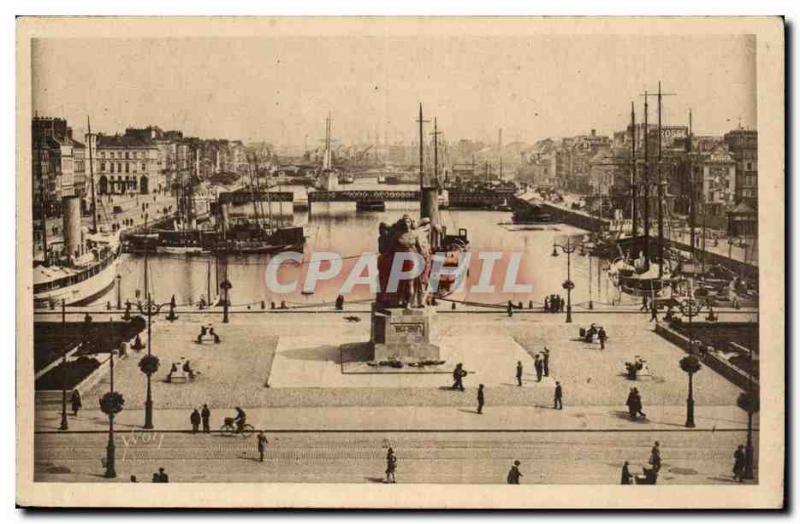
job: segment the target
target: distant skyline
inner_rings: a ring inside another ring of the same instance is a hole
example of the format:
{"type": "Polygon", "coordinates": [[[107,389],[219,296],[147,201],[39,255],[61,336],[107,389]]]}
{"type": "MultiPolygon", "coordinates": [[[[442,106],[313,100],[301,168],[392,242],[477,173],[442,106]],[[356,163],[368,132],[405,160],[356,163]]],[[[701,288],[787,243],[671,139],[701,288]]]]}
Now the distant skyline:
{"type": "MultiPolygon", "coordinates": [[[[592,128],[607,136],[628,124],[631,100],[636,103],[637,121],[643,121],[643,90],[656,91],[659,79],[665,92],[677,93],[664,99],[664,124],[687,124],[689,108],[693,109],[695,134],[721,134],[738,126],[756,127],[755,37],[743,36],[666,37],[662,36],[538,36],[532,37],[503,36],[345,37],[90,39],[38,39],[32,45],[32,108],[41,116],[65,117],[80,136],[85,132],[87,114],[92,118],[93,132],[113,133],[148,125],[182,130],[185,135],[273,142],[276,146],[318,146],[324,135],[325,117],[332,112],[334,138],[346,144],[377,139],[408,142],[416,139],[418,102],[423,102],[426,119],[436,117],[446,140],[465,138],[495,143],[502,127],[504,143],[589,133],[592,128]]],[[[650,106],[651,121],[655,123],[656,107],[654,99],[650,106]]]]}

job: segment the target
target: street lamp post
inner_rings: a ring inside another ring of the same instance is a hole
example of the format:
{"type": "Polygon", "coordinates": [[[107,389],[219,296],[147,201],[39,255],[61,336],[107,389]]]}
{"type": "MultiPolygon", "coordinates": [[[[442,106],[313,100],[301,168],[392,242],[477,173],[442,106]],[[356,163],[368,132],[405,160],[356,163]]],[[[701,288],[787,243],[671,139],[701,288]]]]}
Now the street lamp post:
{"type": "Polygon", "coordinates": [[[109,420],[108,442],[106,447],[105,478],[116,478],[115,459],[114,428],[114,418],[116,414],[122,411],[124,404],[124,399],[122,394],[114,391],[114,348],[110,348],[109,356],[110,374],[110,391],[103,395],[100,401],[100,407],[102,412],[108,416],[109,420]]]}
{"type": "Polygon", "coordinates": [[[223,323],[229,323],[229,291],[233,286],[227,278],[219,285],[223,290],[223,323]]]}
{"type": "MultiPolygon", "coordinates": [[[[592,257],[591,252],[588,257],[589,261],[589,283],[588,281],[589,298],[588,309],[593,311],[592,288],[592,257]]],[[[599,280],[598,282],[598,289],[599,287],[599,280]]],[[[598,293],[599,295],[599,288],[598,293]]],[[[599,265],[599,259],[598,262],[599,265]]]]}
{"type": "Polygon", "coordinates": [[[748,417],[747,434],[747,440],[745,450],[745,466],[742,478],[747,479],[754,479],[754,452],[752,438],[752,418],[754,413],[759,411],[759,401],[758,392],[751,387],[749,390],[741,393],[737,399],[737,405],[746,412],[748,417]]]}
{"type": "Polygon", "coordinates": [[[560,248],[563,252],[567,254],[567,280],[561,285],[567,292],[566,323],[572,323],[571,292],[575,286],[571,279],[571,254],[575,251],[578,246],[572,243],[568,236],[566,245],[562,244],[557,244],[554,239],[552,256],[556,257],[558,256],[558,252],[557,248],[560,248]]]}
{"type": "Polygon", "coordinates": [[[701,369],[701,365],[699,359],[693,355],[687,355],[680,360],[679,364],[682,370],[688,374],[689,383],[688,386],[687,409],[687,413],[685,425],[688,428],[695,428],[694,415],[693,382],[693,375],[701,369]]]}
{"type": "Polygon", "coordinates": [[[146,374],[147,380],[147,385],[145,407],[145,416],[144,429],[153,429],[153,406],[151,384],[151,376],[158,368],[158,359],[152,355],[152,334],[151,327],[153,314],[158,314],[163,304],[153,304],[149,292],[147,295],[147,305],[146,310],[139,304],[139,310],[147,315],[147,356],[143,358],[140,364],[141,370],[146,374]],[[151,361],[155,358],[155,364],[152,368],[148,365],[141,365],[146,360],[151,361]]]}
{"type": "Polygon", "coordinates": [[[117,275],[116,279],[117,281],[117,310],[121,310],[122,308],[121,295],[121,275],[117,275]]]}
{"type": "Polygon", "coordinates": [[[66,324],[65,301],[66,300],[62,299],[62,348],[62,364],[63,370],[61,375],[62,393],[62,406],[60,430],[68,430],[67,409],[66,374],[67,376],[67,348],[68,346],[66,336],[66,324]]]}

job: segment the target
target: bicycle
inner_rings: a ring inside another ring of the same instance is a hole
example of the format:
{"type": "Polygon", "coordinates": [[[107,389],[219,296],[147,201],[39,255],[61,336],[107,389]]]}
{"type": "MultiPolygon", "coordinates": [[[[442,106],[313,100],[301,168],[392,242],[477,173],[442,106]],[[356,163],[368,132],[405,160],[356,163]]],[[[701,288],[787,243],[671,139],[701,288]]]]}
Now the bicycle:
{"type": "Polygon", "coordinates": [[[245,423],[240,431],[236,424],[235,419],[231,417],[226,417],[224,420],[225,423],[221,426],[219,430],[222,434],[235,435],[240,435],[245,438],[248,437],[255,432],[255,428],[250,424],[245,423]]]}

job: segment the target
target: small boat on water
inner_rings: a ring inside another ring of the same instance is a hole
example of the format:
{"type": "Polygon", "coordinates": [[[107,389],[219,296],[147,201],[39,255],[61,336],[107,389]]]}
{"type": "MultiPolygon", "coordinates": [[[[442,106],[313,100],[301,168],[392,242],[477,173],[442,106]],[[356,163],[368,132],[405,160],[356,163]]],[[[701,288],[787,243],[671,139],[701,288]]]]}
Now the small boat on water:
{"type": "Polygon", "coordinates": [[[552,216],[548,213],[540,206],[532,204],[524,208],[513,211],[512,216],[512,222],[517,225],[526,224],[533,224],[548,223],[552,222],[552,216]]]}

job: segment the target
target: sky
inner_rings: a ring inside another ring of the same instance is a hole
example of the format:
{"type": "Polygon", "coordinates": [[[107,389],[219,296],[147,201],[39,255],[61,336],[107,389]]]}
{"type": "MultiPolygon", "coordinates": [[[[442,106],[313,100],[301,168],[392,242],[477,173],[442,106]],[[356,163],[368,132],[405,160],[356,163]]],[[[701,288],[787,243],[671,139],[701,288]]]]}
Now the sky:
{"type": "MultiPolygon", "coordinates": [[[[446,141],[464,138],[495,142],[501,127],[505,143],[588,133],[593,127],[600,134],[610,134],[628,125],[631,101],[636,103],[637,119],[642,119],[643,91],[656,92],[660,80],[664,91],[675,95],[664,98],[664,124],[686,124],[692,108],[695,134],[721,134],[738,126],[756,127],[755,38],[746,35],[693,37],[578,35],[504,36],[427,36],[415,37],[337,36],[158,38],[49,38],[32,42],[32,106],[39,115],[65,117],[80,136],[85,130],[86,116],[91,116],[93,132],[116,133],[130,126],[157,125],[165,129],[179,129],[189,136],[265,141],[284,146],[316,145],[324,136],[326,115],[332,113],[334,138],[346,144],[378,139],[410,141],[417,136],[418,103],[423,103],[426,119],[435,117],[446,141]]],[[[655,122],[654,102],[649,117],[655,122]]]]}

